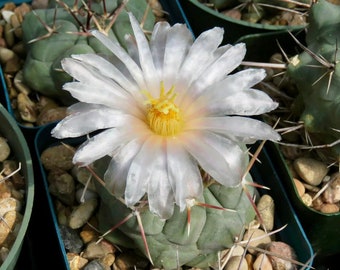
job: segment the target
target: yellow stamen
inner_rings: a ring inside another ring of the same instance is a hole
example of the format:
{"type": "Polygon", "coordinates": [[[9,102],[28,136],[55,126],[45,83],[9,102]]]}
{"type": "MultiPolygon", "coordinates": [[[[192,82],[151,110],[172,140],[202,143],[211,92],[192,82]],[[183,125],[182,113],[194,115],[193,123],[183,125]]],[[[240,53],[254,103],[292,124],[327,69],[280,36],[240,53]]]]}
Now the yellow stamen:
{"type": "Polygon", "coordinates": [[[147,108],[147,120],[150,127],[152,131],[159,135],[166,136],[173,136],[177,134],[182,130],[183,124],[183,120],[181,111],[178,107],[174,102],[176,97],[176,93],[174,93],[174,87],[170,87],[172,88],[166,92],[164,88],[164,84],[165,83],[161,82],[160,89],[160,94],[159,98],[155,98],[147,91],[142,91],[147,98],[146,102],[147,108]]]}

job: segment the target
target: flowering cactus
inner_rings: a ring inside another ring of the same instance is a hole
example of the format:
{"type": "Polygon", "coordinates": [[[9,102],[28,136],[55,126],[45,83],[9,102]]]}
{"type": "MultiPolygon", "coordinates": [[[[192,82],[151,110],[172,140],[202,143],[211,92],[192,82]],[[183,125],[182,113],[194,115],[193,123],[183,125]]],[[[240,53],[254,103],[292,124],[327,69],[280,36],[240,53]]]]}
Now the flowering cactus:
{"type": "Polygon", "coordinates": [[[151,31],[155,22],[155,17],[145,0],[135,0],[123,1],[121,5],[118,5],[117,1],[112,0],[94,1],[88,1],[86,5],[83,1],[78,1],[78,6],[74,6],[74,0],[63,1],[50,1],[49,8],[35,10],[25,15],[22,25],[23,33],[23,39],[27,49],[27,57],[23,69],[23,74],[25,82],[28,86],[46,96],[52,97],[61,100],[64,104],[69,104],[74,102],[66,92],[61,90],[62,85],[72,78],[63,72],[60,65],[60,60],[72,54],[93,53],[108,53],[107,49],[93,37],[89,33],[90,30],[97,29],[118,41],[125,47],[124,35],[132,32],[127,13],[130,9],[139,21],[143,21],[143,29],[146,31],[151,31]]]}
{"type": "MultiPolygon", "coordinates": [[[[288,66],[288,74],[295,82],[299,91],[299,98],[296,99],[301,102],[294,105],[297,109],[297,113],[301,113],[300,119],[304,124],[306,131],[320,141],[326,144],[330,144],[340,139],[340,123],[339,119],[340,111],[340,94],[338,85],[340,81],[340,66],[337,53],[340,36],[337,25],[340,25],[340,5],[336,5],[324,0],[320,0],[311,7],[309,23],[306,39],[307,43],[307,48],[293,59],[288,66]]],[[[340,143],[331,148],[337,157],[340,157],[340,143]]]]}
{"type": "MultiPolygon", "coordinates": [[[[69,115],[52,130],[52,135],[57,138],[76,137],[101,130],[83,143],[74,154],[73,162],[80,166],[93,166],[97,174],[104,179],[105,186],[98,185],[98,192],[102,199],[99,220],[100,229],[104,231],[120,225],[118,229],[104,236],[116,243],[138,249],[150,258],[155,266],[171,270],[181,265],[208,266],[216,262],[218,252],[233,245],[234,237],[240,234],[243,226],[254,219],[254,210],[243,188],[252,179],[247,172],[248,156],[246,145],[259,140],[279,141],[280,135],[264,122],[248,117],[274,110],[278,105],[266,93],[251,88],[266,76],[263,69],[249,69],[229,75],[243,60],[246,50],[244,44],[219,46],[223,38],[223,29],[216,27],[204,32],[195,40],[185,24],[171,26],[166,22],[160,22],[155,25],[149,42],[134,15],[129,13],[133,34],[126,37],[129,49],[125,49],[109,37],[98,31],[93,31],[92,35],[105,45],[115,57],[111,62],[97,54],[74,55],[61,61],[62,68],[76,80],[65,84],[63,88],[79,101],[68,108],[69,115]]],[[[253,190],[247,195],[252,196],[253,190]]]]}

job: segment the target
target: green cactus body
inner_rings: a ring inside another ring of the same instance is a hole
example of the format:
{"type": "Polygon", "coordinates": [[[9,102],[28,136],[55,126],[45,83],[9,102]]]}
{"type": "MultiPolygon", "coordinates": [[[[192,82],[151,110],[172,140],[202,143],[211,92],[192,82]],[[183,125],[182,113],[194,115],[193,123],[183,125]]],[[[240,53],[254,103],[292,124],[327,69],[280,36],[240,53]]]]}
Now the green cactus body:
{"type": "MultiPolygon", "coordinates": [[[[332,4],[324,0],[320,0],[311,8],[310,19],[306,40],[308,49],[317,55],[322,57],[333,66],[326,67],[313,58],[306,50],[294,58],[288,66],[288,74],[295,82],[299,91],[300,99],[302,101],[298,110],[302,112],[300,120],[304,122],[305,129],[323,143],[332,143],[340,138],[340,72],[340,66],[337,54],[337,43],[340,39],[339,26],[340,28],[340,6],[332,4]]],[[[339,145],[332,148],[338,157],[340,154],[340,147],[339,145]]]]}
{"type": "MultiPolygon", "coordinates": [[[[241,185],[234,187],[227,187],[214,183],[205,188],[200,202],[219,207],[236,210],[234,212],[230,211],[199,206],[192,206],[190,213],[190,231],[188,234],[188,228],[187,211],[181,212],[176,205],[173,216],[169,220],[160,219],[149,211],[147,205],[139,210],[150,254],[155,267],[167,269],[178,269],[178,267],[183,265],[202,268],[218,264],[218,252],[233,246],[236,237],[240,236],[243,230],[255,217],[255,212],[248,198],[244,192],[241,185]]],[[[100,195],[101,201],[98,217],[100,231],[104,233],[120,222],[126,217],[131,214],[132,210],[119,200],[107,189],[97,183],[97,191],[100,195]]],[[[128,221],[106,236],[108,240],[120,246],[134,249],[138,252],[147,255],[136,216],[132,216],[128,221]]],[[[251,197],[256,189],[250,188],[251,197]]],[[[252,181],[249,174],[247,180],[252,181]]],[[[101,162],[99,166],[104,166],[101,162]]]]}
{"type": "MultiPolygon", "coordinates": [[[[86,27],[87,23],[87,13],[83,10],[77,13],[78,22],[69,12],[52,1],[49,9],[36,10],[25,15],[22,25],[23,33],[23,38],[27,51],[27,55],[23,69],[23,75],[26,84],[34,90],[44,95],[58,99],[64,104],[67,105],[74,103],[73,97],[61,90],[62,85],[71,80],[60,68],[60,60],[73,54],[94,53],[92,52],[106,54],[109,50],[93,37],[76,34],[82,31],[79,22],[86,27]],[[54,23],[56,32],[46,38],[34,42],[30,42],[48,33],[43,24],[39,21],[38,17],[49,26],[52,27],[54,23]]],[[[128,17],[127,12],[132,12],[139,21],[144,20],[143,26],[146,31],[151,31],[156,21],[151,9],[148,9],[146,1],[136,0],[130,0],[117,18],[111,29],[107,29],[107,34],[113,39],[118,41],[125,48],[124,36],[132,32],[128,17]]],[[[109,23],[103,14],[103,1],[95,2],[91,1],[91,9],[96,15],[98,21],[103,28],[109,23]]],[[[119,6],[116,0],[105,0],[108,15],[119,6]]],[[[74,0],[63,1],[68,7],[72,8],[74,4],[74,0]]],[[[88,31],[97,28],[92,19],[88,31]]]]}

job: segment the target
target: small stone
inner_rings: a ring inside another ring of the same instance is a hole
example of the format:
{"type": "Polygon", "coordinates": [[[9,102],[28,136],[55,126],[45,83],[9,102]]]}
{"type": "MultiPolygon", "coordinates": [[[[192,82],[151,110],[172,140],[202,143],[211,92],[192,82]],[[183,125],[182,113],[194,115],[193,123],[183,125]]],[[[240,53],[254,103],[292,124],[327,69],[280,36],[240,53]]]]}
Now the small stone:
{"type": "Polygon", "coordinates": [[[8,144],[6,139],[4,137],[0,137],[0,162],[2,162],[8,158],[11,152],[11,150],[8,144]]]}
{"type": "Polygon", "coordinates": [[[140,269],[144,269],[149,265],[149,261],[145,258],[139,256],[134,253],[128,251],[121,253],[116,259],[113,268],[117,270],[121,270],[140,269]]]}
{"type": "Polygon", "coordinates": [[[313,202],[311,195],[309,193],[305,193],[301,198],[302,201],[306,206],[311,207],[313,202]]]}
{"type": "Polygon", "coordinates": [[[23,217],[19,212],[15,211],[9,211],[4,214],[4,215],[0,220],[0,245],[7,247],[11,247],[15,239],[22,222],[23,217]]]}
{"type": "Polygon", "coordinates": [[[92,215],[98,204],[98,203],[97,199],[92,199],[87,201],[86,201],[75,208],[72,212],[70,216],[69,222],[69,226],[73,229],[77,229],[81,227],[89,220],[92,215]]]}
{"type": "Polygon", "coordinates": [[[304,195],[305,191],[305,187],[301,181],[295,178],[293,178],[293,181],[295,185],[295,187],[299,196],[302,197],[304,195]]]}
{"type": "Polygon", "coordinates": [[[56,121],[60,120],[66,117],[67,114],[66,113],[67,108],[65,107],[58,107],[54,108],[47,108],[41,111],[37,118],[36,123],[38,125],[43,125],[56,121]]]}
{"type": "Polygon", "coordinates": [[[335,173],[331,178],[331,182],[324,192],[323,193],[323,201],[327,203],[333,204],[339,202],[340,200],[340,173],[335,173]]]}
{"type": "Polygon", "coordinates": [[[263,222],[264,223],[260,226],[266,230],[270,231],[273,229],[274,225],[274,207],[275,209],[274,201],[272,197],[266,194],[262,196],[257,204],[257,208],[259,212],[263,222]]]}
{"type": "Polygon", "coordinates": [[[71,171],[72,174],[77,181],[81,183],[85,186],[90,190],[96,192],[96,188],[94,184],[93,177],[93,176],[89,171],[89,170],[84,167],[82,167],[74,166],[71,171]]]}
{"type": "Polygon", "coordinates": [[[109,253],[103,247],[99,242],[98,244],[95,242],[90,242],[87,246],[83,254],[83,257],[89,260],[97,259],[102,257],[109,253]]]}
{"type": "Polygon", "coordinates": [[[83,243],[80,237],[77,232],[77,231],[72,229],[67,226],[63,225],[59,225],[59,229],[60,233],[62,239],[66,250],[72,253],[79,253],[82,251],[83,247],[83,243]]]}
{"type": "Polygon", "coordinates": [[[241,20],[241,18],[242,14],[241,14],[240,10],[236,9],[229,9],[231,10],[227,10],[222,12],[220,12],[224,15],[232,18],[237,20],[241,20]]]}
{"type": "Polygon", "coordinates": [[[276,270],[295,270],[295,265],[290,261],[288,260],[296,260],[296,255],[294,249],[290,246],[284,242],[278,241],[273,241],[268,245],[266,249],[270,252],[274,254],[279,254],[280,258],[274,255],[267,255],[270,260],[272,264],[273,269],[276,270]],[[282,258],[287,258],[287,260],[283,259],[282,258]]]}
{"type": "Polygon", "coordinates": [[[325,203],[320,207],[320,212],[325,213],[335,213],[339,212],[339,206],[335,204],[325,203]]]}
{"type": "Polygon", "coordinates": [[[315,198],[312,203],[312,207],[316,210],[320,211],[321,207],[323,204],[322,198],[320,196],[316,198],[315,198]]]}
{"type": "Polygon", "coordinates": [[[272,270],[273,268],[271,263],[267,255],[266,255],[262,253],[258,255],[253,264],[253,269],[256,270],[272,270]]]}
{"type": "Polygon", "coordinates": [[[109,270],[111,269],[107,269],[104,265],[102,265],[100,261],[96,260],[93,260],[89,262],[82,270],[109,270]]]}
{"type": "Polygon", "coordinates": [[[67,205],[71,206],[74,204],[75,200],[75,183],[73,178],[70,174],[63,170],[62,170],[55,169],[50,171],[48,175],[49,189],[50,193],[60,200],[62,202],[67,205]]]}
{"type": "Polygon", "coordinates": [[[80,237],[81,237],[83,242],[86,244],[90,242],[95,241],[98,237],[98,233],[93,230],[84,230],[80,232],[80,237]]]}
{"type": "Polygon", "coordinates": [[[0,250],[0,265],[5,261],[10,251],[10,249],[6,247],[1,247],[0,250]]]}
{"type": "Polygon", "coordinates": [[[232,256],[228,261],[224,269],[225,270],[248,270],[248,265],[246,259],[241,256],[232,256]]]}
{"type": "Polygon", "coordinates": [[[322,181],[325,176],[327,175],[328,171],[327,165],[320,161],[310,158],[304,157],[303,157],[296,159],[294,162],[294,167],[297,172],[301,178],[302,179],[307,183],[314,186],[318,186],[322,181]]]}
{"type": "MultiPolygon", "coordinates": [[[[0,198],[8,198],[12,196],[12,194],[13,184],[11,182],[7,181],[3,181],[1,182],[0,183],[0,198]]],[[[0,178],[1,180],[1,176],[0,178]]]]}
{"type": "Polygon", "coordinates": [[[71,213],[71,210],[69,206],[66,206],[58,200],[55,200],[55,208],[57,212],[57,214],[58,224],[63,225],[68,225],[69,217],[71,213]]]}
{"type": "Polygon", "coordinates": [[[78,270],[83,268],[88,262],[88,260],[82,257],[77,254],[73,253],[67,253],[67,257],[69,265],[71,270],[78,270]]]}
{"type": "Polygon", "coordinates": [[[21,208],[21,202],[14,198],[10,197],[8,198],[4,198],[0,199],[0,216],[4,216],[5,214],[6,213],[10,211],[15,211],[19,212],[21,208]]]}
{"type": "Polygon", "coordinates": [[[320,188],[315,186],[310,185],[306,183],[303,183],[304,188],[305,186],[305,191],[309,191],[315,193],[319,192],[320,190],[320,188]]]}
{"type": "Polygon", "coordinates": [[[117,250],[116,249],[112,243],[104,239],[102,241],[101,240],[99,244],[103,247],[102,248],[108,253],[113,253],[117,250]]]}
{"type": "Polygon", "coordinates": [[[108,254],[107,254],[103,257],[98,260],[101,262],[102,266],[103,265],[107,267],[111,267],[113,264],[115,260],[115,255],[111,253],[110,253],[108,254]]]}
{"type": "Polygon", "coordinates": [[[232,256],[242,256],[244,253],[244,248],[242,246],[238,245],[236,247],[232,249],[232,256]]]}
{"type": "MultiPolygon", "coordinates": [[[[268,236],[266,232],[260,229],[250,229],[245,232],[243,239],[244,241],[248,241],[250,246],[256,247],[263,248],[268,244],[272,241],[271,240],[270,236],[268,236]]],[[[257,251],[249,247],[248,252],[252,254],[256,254],[258,252],[257,251]]]]}
{"type": "Polygon", "coordinates": [[[6,63],[11,59],[14,57],[15,57],[15,53],[11,50],[7,48],[1,47],[0,48],[0,63],[4,65],[6,63]]]}
{"type": "Polygon", "coordinates": [[[74,154],[76,150],[74,147],[67,145],[69,146],[62,145],[58,145],[56,146],[52,146],[44,150],[41,155],[40,159],[42,163],[46,170],[51,170],[55,168],[58,168],[67,171],[72,169],[74,165],[72,161],[74,154]]]}
{"type": "Polygon", "coordinates": [[[247,260],[248,268],[250,270],[254,270],[253,267],[254,262],[255,260],[255,256],[249,253],[248,252],[245,256],[246,262],[247,260]]]}

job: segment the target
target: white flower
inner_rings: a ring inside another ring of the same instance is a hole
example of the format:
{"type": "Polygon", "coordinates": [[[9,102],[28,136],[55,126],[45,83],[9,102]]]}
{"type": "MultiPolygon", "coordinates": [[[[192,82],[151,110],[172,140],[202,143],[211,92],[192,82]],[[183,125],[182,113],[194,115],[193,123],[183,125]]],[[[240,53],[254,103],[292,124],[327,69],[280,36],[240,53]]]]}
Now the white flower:
{"type": "Polygon", "coordinates": [[[103,43],[115,56],[116,60],[111,62],[95,54],[74,55],[62,61],[62,68],[73,77],[76,81],[67,83],[62,87],[80,101],[69,108],[70,115],[57,124],[52,133],[56,138],[77,137],[98,130],[104,130],[80,146],[74,157],[74,163],[85,166],[108,154],[112,159],[104,177],[107,186],[116,196],[123,196],[128,207],[134,205],[147,193],[150,210],[162,218],[169,218],[173,212],[175,202],[182,212],[186,207],[187,200],[198,199],[202,197],[203,186],[200,168],[224,186],[234,186],[239,184],[248,163],[248,155],[244,149],[245,143],[252,143],[257,140],[280,140],[280,135],[263,122],[244,116],[257,115],[276,109],[277,105],[266,93],[250,88],[266,77],[263,69],[248,69],[229,75],[243,60],[246,51],[245,44],[219,46],[223,37],[223,29],[216,27],[203,33],[195,40],[185,24],[176,24],[172,27],[166,22],[156,23],[149,43],[133,14],[129,14],[135,38],[126,37],[129,45],[127,51],[99,31],[94,31],[93,35],[103,43]]]}

